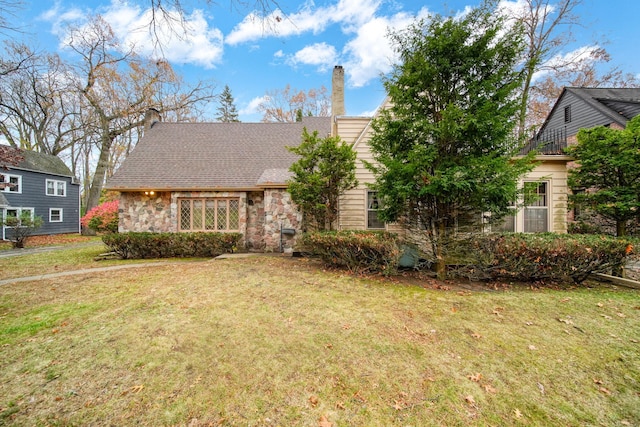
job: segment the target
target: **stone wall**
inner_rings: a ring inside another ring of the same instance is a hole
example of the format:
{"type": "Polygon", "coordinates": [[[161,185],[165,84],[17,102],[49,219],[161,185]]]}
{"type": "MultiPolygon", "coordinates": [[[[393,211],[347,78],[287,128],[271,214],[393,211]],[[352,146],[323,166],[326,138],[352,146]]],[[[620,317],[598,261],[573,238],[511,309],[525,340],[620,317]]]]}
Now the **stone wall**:
{"type": "Polygon", "coordinates": [[[264,193],[260,192],[251,192],[247,194],[247,216],[246,239],[246,245],[247,249],[255,251],[263,251],[265,247],[264,236],[264,223],[265,219],[264,198],[264,193]]]}
{"type": "Polygon", "coordinates": [[[263,192],[159,192],[153,195],[146,195],[142,192],[123,192],[120,197],[119,218],[119,231],[147,232],[178,232],[178,198],[239,198],[239,232],[243,234],[245,247],[250,250],[273,252],[291,252],[301,231],[302,215],[285,189],[268,189],[263,192]],[[281,228],[294,229],[296,234],[283,234],[281,243],[281,228]]]}
{"type": "Polygon", "coordinates": [[[145,231],[154,232],[164,232],[175,231],[174,225],[171,219],[171,193],[167,192],[159,192],[152,195],[146,195],[141,192],[125,192],[120,194],[119,209],[119,222],[118,231],[123,232],[129,231],[136,232],[141,232],[145,231]]]}
{"type": "Polygon", "coordinates": [[[264,194],[264,249],[268,252],[274,252],[283,251],[288,253],[292,252],[297,239],[301,233],[302,215],[293,202],[289,193],[284,189],[265,189],[264,194]],[[295,234],[281,234],[282,228],[295,230],[295,234]]]}

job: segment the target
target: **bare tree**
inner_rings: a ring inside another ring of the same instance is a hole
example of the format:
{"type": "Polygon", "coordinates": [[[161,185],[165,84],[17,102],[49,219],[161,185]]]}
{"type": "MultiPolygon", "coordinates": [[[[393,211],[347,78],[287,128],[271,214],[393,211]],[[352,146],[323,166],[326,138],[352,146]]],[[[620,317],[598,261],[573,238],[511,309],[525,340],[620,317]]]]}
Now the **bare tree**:
{"type": "Polygon", "coordinates": [[[615,88],[634,87],[640,87],[640,79],[630,73],[625,73],[617,67],[603,70],[602,65],[610,60],[609,54],[603,49],[599,49],[595,58],[590,57],[548,75],[530,87],[526,126],[533,131],[537,130],[543,123],[565,86],[572,87],[611,87],[615,88]]]}
{"type": "Polygon", "coordinates": [[[545,70],[554,71],[568,66],[581,58],[569,58],[553,63],[548,62],[551,58],[555,57],[572,41],[571,26],[579,23],[579,17],[573,13],[577,6],[581,4],[583,0],[523,0],[524,7],[520,9],[511,11],[511,17],[524,26],[527,47],[523,63],[524,80],[521,93],[520,104],[520,110],[518,120],[518,135],[526,135],[526,123],[529,95],[534,76],[538,72],[545,70]],[[560,27],[567,27],[567,31],[560,31],[560,27]]]}
{"type": "Polygon", "coordinates": [[[278,89],[267,92],[265,98],[258,107],[258,111],[262,112],[263,115],[262,122],[292,122],[299,121],[303,116],[326,117],[330,115],[330,96],[327,89],[323,86],[318,89],[310,89],[306,92],[302,90],[295,89],[288,85],[283,89],[278,89]]]}
{"type": "Polygon", "coordinates": [[[177,92],[166,103],[157,96],[163,92],[163,86],[177,84],[176,76],[167,62],[145,60],[139,57],[131,50],[123,51],[111,28],[99,15],[92,19],[88,25],[81,28],[72,28],[69,33],[69,46],[78,56],[80,60],[74,69],[78,77],[76,89],[82,98],[87,115],[95,130],[95,138],[85,138],[96,145],[98,153],[89,188],[85,188],[86,198],[86,208],[90,209],[98,204],[105,179],[109,171],[113,169],[113,160],[122,157],[113,153],[114,148],[120,149],[118,143],[123,141],[126,153],[130,148],[130,142],[136,138],[129,138],[127,134],[143,125],[145,111],[151,107],[161,110],[178,111],[188,109],[195,104],[214,98],[212,87],[201,84],[186,91],[177,92]]]}
{"type": "Polygon", "coordinates": [[[17,16],[19,10],[21,10],[24,6],[23,0],[0,0],[0,33],[3,33],[19,31],[19,28],[15,27],[12,23],[17,16]]]}

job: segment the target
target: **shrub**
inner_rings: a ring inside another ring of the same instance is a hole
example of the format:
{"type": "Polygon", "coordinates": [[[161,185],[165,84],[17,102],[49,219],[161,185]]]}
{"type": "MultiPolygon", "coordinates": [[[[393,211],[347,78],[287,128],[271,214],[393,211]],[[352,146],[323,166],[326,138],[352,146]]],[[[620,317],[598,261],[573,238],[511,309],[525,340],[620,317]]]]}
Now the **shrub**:
{"type": "Polygon", "coordinates": [[[7,217],[4,222],[0,221],[0,225],[11,228],[10,239],[13,248],[24,248],[27,240],[36,230],[42,226],[44,220],[39,216],[31,217],[31,213],[24,210],[19,217],[7,217]]]}
{"type": "Polygon", "coordinates": [[[572,280],[576,283],[581,283],[592,273],[616,271],[624,264],[625,260],[633,251],[633,245],[627,240],[622,240],[607,236],[554,234],[550,233],[534,234],[510,233],[508,234],[486,234],[472,237],[467,243],[467,265],[458,269],[457,273],[480,279],[491,279],[504,278],[520,281],[563,281],[572,280]]]}
{"type": "Polygon", "coordinates": [[[330,232],[314,232],[303,235],[300,244],[311,253],[318,255],[325,264],[338,267],[347,267],[350,271],[359,273],[370,272],[378,272],[387,275],[394,274],[397,270],[398,263],[401,253],[397,236],[391,233],[385,232],[361,231],[334,231],[330,232]]]}
{"type": "Polygon", "coordinates": [[[118,231],[118,211],[119,203],[116,199],[115,201],[109,201],[101,204],[88,211],[81,219],[81,225],[86,228],[89,228],[98,232],[110,232],[114,233],[118,231]]]}
{"type": "Polygon", "coordinates": [[[226,253],[231,253],[235,251],[242,236],[240,233],[162,233],[140,232],[128,232],[130,233],[106,234],[101,238],[108,248],[124,259],[139,259],[185,257],[214,257],[226,253]]]}

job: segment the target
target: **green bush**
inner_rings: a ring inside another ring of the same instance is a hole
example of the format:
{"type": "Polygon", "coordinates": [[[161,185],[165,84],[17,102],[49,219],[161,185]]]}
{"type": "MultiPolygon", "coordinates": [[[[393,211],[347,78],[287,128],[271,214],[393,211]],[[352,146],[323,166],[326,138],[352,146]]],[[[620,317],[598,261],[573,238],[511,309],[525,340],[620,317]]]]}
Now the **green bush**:
{"type": "Polygon", "coordinates": [[[207,233],[203,232],[189,233],[162,233],[140,232],[128,232],[130,233],[110,234],[105,235],[101,238],[107,247],[124,259],[139,259],[185,257],[214,257],[226,253],[231,253],[236,250],[242,236],[240,233],[207,233]]]}
{"type": "Polygon", "coordinates": [[[353,272],[360,273],[379,273],[390,275],[397,272],[398,263],[401,253],[398,239],[396,235],[388,232],[360,231],[330,231],[328,232],[313,232],[304,234],[299,243],[304,249],[319,257],[326,265],[346,268],[353,272]]]}
{"type": "Polygon", "coordinates": [[[593,273],[617,271],[633,251],[633,246],[630,241],[607,236],[589,235],[573,235],[548,233],[536,234],[510,233],[506,234],[487,234],[474,236],[467,241],[465,265],[457,269],[457,274],[479,279],[496,279],[500,278],[526,282],[539,281],[565,281],[572,280],[576,283],[580,283],[593,273]]]}

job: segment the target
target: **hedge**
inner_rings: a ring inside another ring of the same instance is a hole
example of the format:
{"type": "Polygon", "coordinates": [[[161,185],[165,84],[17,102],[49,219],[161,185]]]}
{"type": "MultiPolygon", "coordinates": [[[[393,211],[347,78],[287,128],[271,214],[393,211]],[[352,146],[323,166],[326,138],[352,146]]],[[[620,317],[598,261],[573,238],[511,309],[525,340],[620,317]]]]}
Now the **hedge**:
{"type": "Polygon", "coordinates": [[[326,265],[346,268],[353,272],[360,273],[381,273],[387,275],[396,274],[401,253],[398,239],[396,235],[388,232],[368,231],[332,231],[330,232],[313,232],[304,234],[299,242],[302,248],[307,251],[319,256],[326,265]]]}
{"type": "Polygon", "coordinates": [[[599,235],[573,235],[548,233],[536,234],[510,233],[477,235],[466,241],[467,264],[457,269],[457,273],[478,279],[494,279],[503,278],[519,281],[566,281],[571,280],[577,283],[583,282],[590,274],[615,271],[624,265],[626,259],[633,251],[633,244],[628,240],[599,235]]]}
{"type": "Polygon", "coordinates": [[[185,233],[162,233],[140,232],[127,232],[129,233],[110,234],[104,235],[102,239],[106,246],[122,258],[127,259],[169,258],[178,257],[214,257],[226,253],[231,253],[236,250],[242,236],[240,233],[207,233],[203,232],[185,233]]]}

